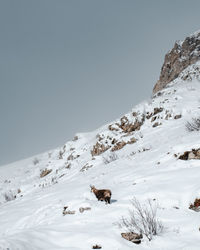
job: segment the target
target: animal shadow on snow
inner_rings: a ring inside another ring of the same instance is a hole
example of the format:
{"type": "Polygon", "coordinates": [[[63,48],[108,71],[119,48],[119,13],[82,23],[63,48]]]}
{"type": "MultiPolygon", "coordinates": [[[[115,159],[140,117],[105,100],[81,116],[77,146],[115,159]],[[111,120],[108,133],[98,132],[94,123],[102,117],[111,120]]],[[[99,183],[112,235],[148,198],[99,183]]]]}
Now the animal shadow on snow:
{"type": "Polygon", "coordinates": [[[99,202],[105,203],[105,205],[109,205],[113,203],[115,203],[119,200],[113,199],[111,199],[110,202],[110,204],[106,204],[104,200],[100,200],[96,202],[98,203],[99,202]]]}
{"type": "Polygon", "coordinates": [[[112,203],[116,203],[118,201],[115,199],[111,199],[110,203],[111,201],[111,205],[112,203]]]}

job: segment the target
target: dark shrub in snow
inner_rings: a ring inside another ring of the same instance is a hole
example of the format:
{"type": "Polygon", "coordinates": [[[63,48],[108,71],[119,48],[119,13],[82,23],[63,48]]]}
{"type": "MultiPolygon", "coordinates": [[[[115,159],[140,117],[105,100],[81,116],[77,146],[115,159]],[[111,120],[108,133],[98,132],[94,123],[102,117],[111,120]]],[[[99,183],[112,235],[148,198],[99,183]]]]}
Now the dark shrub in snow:
{"type": "Polygon", "coordinates": [[[117,224],[122,228],[127,229],[125,230],[129,233],[133,233],[137,232],[137,234],[146,236],[149,241],[152,240],[153,236],[161,234],[163,231],[164,227],[161,221],[157,218],[157,214],[158,204],[157,204],[150,200],[148,200],[143,204],[141,204],[135,197],[131,202],[132,206],[131,210],[129,212],[129,216],[130,217],[126,218],[123,217],[121,222],[117,224]]]}
{"type": "Polygon", "coordinates": [[[101,246],[96,244],[96,245],[93,246],[92,249],[101,249],[102,247],[101,246]]]}
{"type": "Polygon", "coordinates": [[[187,122],[186,125],[186,129],[190,132],[195,131],[199,131],[200,129],[200,118],[192,118],[192,121],[191,122],[187,122]]]}

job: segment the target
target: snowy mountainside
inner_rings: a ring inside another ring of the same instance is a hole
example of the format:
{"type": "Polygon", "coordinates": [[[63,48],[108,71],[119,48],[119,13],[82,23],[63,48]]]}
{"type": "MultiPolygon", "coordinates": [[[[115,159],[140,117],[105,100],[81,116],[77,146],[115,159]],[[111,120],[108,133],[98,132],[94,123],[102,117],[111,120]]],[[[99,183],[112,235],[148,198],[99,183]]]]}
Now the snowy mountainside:
{"type": "Polygon", "coordinates": [[[185,123],[200,115],[200,85],[199,62],[187,68],[172,82],[164,89],[156,94],[150,99],[139,104],[121,118],[90,133],[77,134],[72,141],[67,142],[64,146],[26,160],[0,167],[0,249],[20,250],[69,249],[67,250],[92,249],[92,245],[99,244],[103,249],[112,250],[138,249],[195,250],[199,249],[200,241],[199,232],[200,222],[198,213],[188,209],[189,205],[200,195],[200,186],[199,181],[200,169],[198,160],[183,161],[176,157],[188,150],[195,148],[200,148],[200,132],[190,132],[186,130],[185,123]],[[142,203],[148,199],[155,200],[159,203],[158,215],[165,228],[163,233],[155,237],[149,242],[145,237],[139,246],[122,238],[120,233],[124,231],[116,225],[122,216],[126,216],[130,207],[130,201],[134,196],[142,203]],[[112,190],[112,197],[110,206],[98,201],[90,191],[91,184],[99,188],[108,188],[112,190]],[[63,216],[62,212],[64,205],[76,213],[63,216]],[[78,212],[80,207],[89,207],[92,209],[82,213],[78,212]]]}

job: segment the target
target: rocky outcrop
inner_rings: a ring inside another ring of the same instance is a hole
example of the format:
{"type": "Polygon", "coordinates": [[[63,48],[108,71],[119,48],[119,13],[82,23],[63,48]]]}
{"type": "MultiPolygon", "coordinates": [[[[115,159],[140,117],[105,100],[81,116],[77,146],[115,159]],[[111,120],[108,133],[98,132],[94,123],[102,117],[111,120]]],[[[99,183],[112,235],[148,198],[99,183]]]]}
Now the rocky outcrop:
{"type": "Polygon", "coordinates": [[[153,116],[154,116],[163,111],[163,108],[161,107],[158,107],[154,108],[153,112],[147,112],[146,117],[148,119],[149,119],[153,116]]]}
{"type": "Polygon", "coordinates": [[[122,117],[119,122],[116,123],[108,126],[109,130],[112,131],[119,131],[119,130],[124,133],[128,134],[132,132],[140,130],[140,129],[144,122],[145,118],[143,114],[138,114],[135,112],[133,112],[134,121],[129,121],[129,119],[125,116],[122,117]]]}
{"type": "Polygon", "coordinates": [[[111,147],[103,144],[104,143],[97,142],[93,147],[92,152],[91,150],[91,155],[94,156],[100,155],[101,154],[110,148],[111,147]]]}
{"type": "Polygon", "coordinates": [[[190,151],[185,151],[181,156],[180,154],[179,159],[184,160],[199,159],[200,159],[200,149],[193,149],[190,151]]]}
{"type": "Polygon", "coordinates": [[[115,146],[111,149],[112,152],[122,149],[126,144],[126,142],[122,141],[118,142],[117,142],[115,146]]]}
{"type": "Polygon", "coordinates": [[[191,209],[197,212],[199,212],[200,210],[200,199],[196,198],[193,204],[190,204],[189,209],[191,209]]]}
{"type": "Polygon", "coordinates": [[[126,233],[121,233],[121,235],[123,238],[136,244],[140,244],[141,243],[141,239],[143,238],[142,234],[138,234],[133,232],[130,232],[126,233]]]}
{"type": "Polygon", "coordinates": [[[47,175],[52,172],[52,169],[46,169],[45,167],[45,169],[41,171],[40,176],[42,178],[46,176],[47,175]]]}
{"type": "Polygon", "coordinates": [[[63,209],[63,216],[64,216],[68,214],[75,214],[75,211],[72,211],[68,209],[68,206],[65,206],[63,209]]]}
{"type": "Polygon", "coordinates": [[[163,64],[158,82],[154,85],[153,93],[155,93],[161,90],[166,87],[166,85],[178,77],[180,73],[190,65],[196,63],[199,59],[200,61],[200,32],[197,32],[192,35],[188,37],[182,42],[176,42],[172,50],[168,52],[165,56],[164,64],[163,64]]]}
{"type": "Polygon", "coordinates": [[[83,213],[85,211],[91,210],[91,207],[80,207],[79,210],[80,213],[83,213]]]}
{"type": "Polygon", "coordinates": [[[101,249],[102,247],[101,246],[96,244],[96,245],[93,246],[92,249],[101,249]]]}

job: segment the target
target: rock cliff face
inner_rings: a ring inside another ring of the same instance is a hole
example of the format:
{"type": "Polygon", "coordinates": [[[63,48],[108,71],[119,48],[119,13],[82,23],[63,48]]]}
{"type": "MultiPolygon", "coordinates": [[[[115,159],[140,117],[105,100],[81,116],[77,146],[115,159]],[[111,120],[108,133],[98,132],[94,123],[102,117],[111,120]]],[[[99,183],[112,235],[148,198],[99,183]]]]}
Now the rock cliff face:
{"type": "Polygon", "coordinates": [[[153,92],[154,93],[155,93],[163,89],[169,83],[179,76],[180,73],[186,68],[190,65],[196,63],[199,59],[200,61],[200,31],[199,31],[188,37],[183,41],[181,42],[176,42],[172,50],[168,52],[165,56],[164,64],[163,65],[161,71],[159,80],[157,82],[154,87],[153,92]]]}

